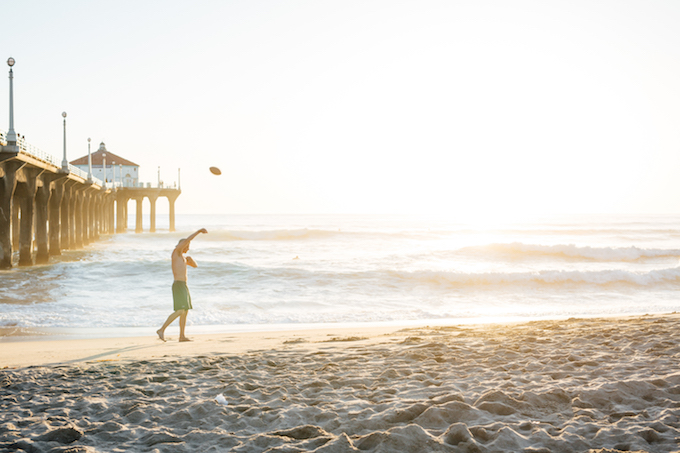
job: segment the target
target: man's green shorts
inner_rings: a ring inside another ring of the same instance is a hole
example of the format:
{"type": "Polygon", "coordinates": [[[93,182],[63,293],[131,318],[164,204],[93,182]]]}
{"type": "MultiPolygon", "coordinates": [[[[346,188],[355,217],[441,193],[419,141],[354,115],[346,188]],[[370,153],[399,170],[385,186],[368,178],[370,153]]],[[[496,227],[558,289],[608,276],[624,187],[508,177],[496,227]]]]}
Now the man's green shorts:
{"type": "Polygon", "coordinates": [[[172,287],[174,306],[174,311],[181,310],[185,310],[192,309],[191,298],[187,284],[185,281],[174,281],[172,287]]]}

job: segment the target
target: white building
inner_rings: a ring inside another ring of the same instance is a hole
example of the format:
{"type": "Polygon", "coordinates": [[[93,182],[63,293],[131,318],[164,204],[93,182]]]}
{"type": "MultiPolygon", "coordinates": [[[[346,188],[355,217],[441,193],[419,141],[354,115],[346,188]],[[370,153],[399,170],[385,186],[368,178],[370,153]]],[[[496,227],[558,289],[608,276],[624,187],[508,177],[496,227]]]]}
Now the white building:
{"type": "MultiPolygon", "coordinates": [[[[118,186],[127,187],[137,187],[139,184],[139,165],[110,152],[105,148],[105,144],[102,142],[98,150],[91,154],[92,166],[92,176],[108,183],[113,183],[118,186]]],[[[88,155],[69,162],[87,173],[89,169],[88,164],[88,155]]]]}

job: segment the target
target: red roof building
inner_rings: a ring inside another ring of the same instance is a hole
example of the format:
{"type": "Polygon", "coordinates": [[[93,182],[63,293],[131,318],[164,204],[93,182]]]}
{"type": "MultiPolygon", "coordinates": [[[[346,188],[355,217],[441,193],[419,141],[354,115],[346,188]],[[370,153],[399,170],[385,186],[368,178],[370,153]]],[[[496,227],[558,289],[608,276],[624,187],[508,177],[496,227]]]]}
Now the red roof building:
{"type": "MultiPolygon", "coordinates": [[[[124,187],[137,187],[139,184],[139,165],[133,162],[119,156],[107,150],[103,141],[98,150],[91,154],[92,172],[92,176],[106,182],[112,183],[124,187]]],[[[82,157],[69,162],[87,173],[89,170],[88,155],[82,157]]]]}

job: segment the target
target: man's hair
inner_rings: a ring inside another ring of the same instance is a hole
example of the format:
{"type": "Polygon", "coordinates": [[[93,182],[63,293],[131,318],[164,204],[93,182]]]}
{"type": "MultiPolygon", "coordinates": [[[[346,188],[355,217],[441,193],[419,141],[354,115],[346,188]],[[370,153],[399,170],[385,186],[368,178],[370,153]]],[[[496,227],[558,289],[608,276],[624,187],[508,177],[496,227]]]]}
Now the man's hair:
{"type": "Polygon", "coordinates": [[[178,247],[180,244],[181,243],[187,239],[188,238],[182,238],[182,240],[181,238],[177,244],[178,247]]]}

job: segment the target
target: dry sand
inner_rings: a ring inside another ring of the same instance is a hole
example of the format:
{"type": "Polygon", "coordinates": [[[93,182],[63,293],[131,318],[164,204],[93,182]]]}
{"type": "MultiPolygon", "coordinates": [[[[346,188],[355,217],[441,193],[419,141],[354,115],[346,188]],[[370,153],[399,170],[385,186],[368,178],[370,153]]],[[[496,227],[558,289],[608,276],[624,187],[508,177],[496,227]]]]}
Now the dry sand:
{"type": "Polygon", "coordinates": [[[517,324],[237,334],[197,336],[194,343],[162,343],[154,338],[2,343],[0,381],[0,451],[53,452],[113,452],[117,451],[186,452],[301,452],[489,452],[680,451],[680,316],[675,315],[545,321],[517,324]]]}

